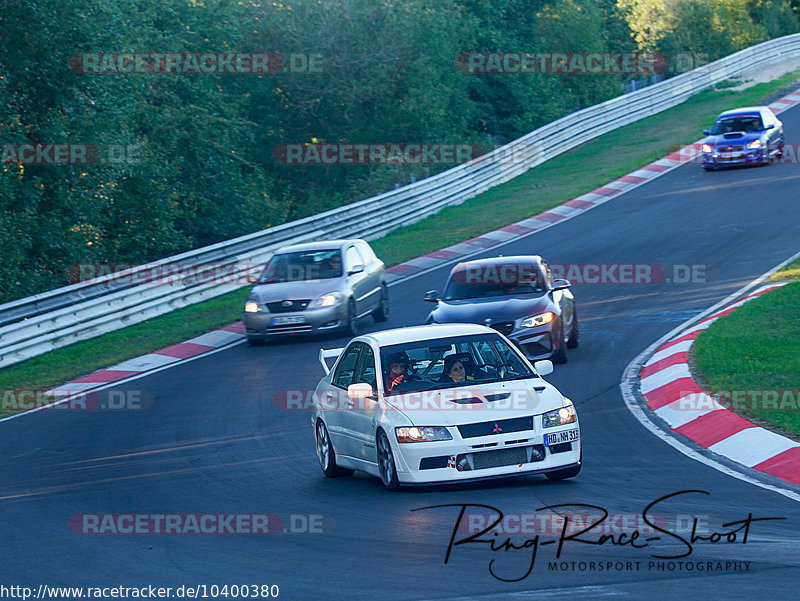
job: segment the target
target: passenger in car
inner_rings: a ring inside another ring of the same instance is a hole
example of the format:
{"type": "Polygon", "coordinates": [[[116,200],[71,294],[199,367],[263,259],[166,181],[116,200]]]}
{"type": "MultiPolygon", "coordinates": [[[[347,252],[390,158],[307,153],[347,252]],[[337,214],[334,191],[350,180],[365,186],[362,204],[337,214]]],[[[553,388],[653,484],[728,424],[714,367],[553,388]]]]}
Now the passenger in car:
{"type": "Polygon", "coordinates": [[[442,382],[446,382],[450,381],[458,383],[458,382],[471,381],[475,379],[472,375],[468,374],[465,365],[466,359],[458,355],[453,354],[446,357],[444,367],[440,381],[442,382]]]}

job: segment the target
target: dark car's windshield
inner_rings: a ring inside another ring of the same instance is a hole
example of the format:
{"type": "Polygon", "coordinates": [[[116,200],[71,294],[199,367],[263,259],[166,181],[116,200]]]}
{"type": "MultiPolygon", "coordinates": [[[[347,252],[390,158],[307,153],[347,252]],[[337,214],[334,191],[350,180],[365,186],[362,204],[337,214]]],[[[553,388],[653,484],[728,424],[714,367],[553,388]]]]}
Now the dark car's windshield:
{"type": "Polygon", "coordinates": [[[460,265],[455,268],[443,294],[443,300],[460,300],[504,296],[513,296],[535,294],[540,294],[546,291],[538,266],[532,263],[512,264],[466,264],[460,265]]]}
{"type": "Polygon", "coordinates": [[[341,277],[342,273],[342,265],[340,249],[333,250],[306,251],[278,254],[273,256],[265,267],[258,281],[259,284],[326,279],[341,277]]]}
{"type": "Polygon", "coordinates": [[[712,135],[718,135],[735,132],[755,132],[763,130],[763,124],[759,115],[740,115],[736,116],[723,118],[716,121],[711,131],[712,135]]]}
{"type": "Polygon", "coordinates": [[[498,334],[489,334],[455,337],[383,347],[381,353],[382,376],[385,393],[391,395],[442,388],[451,388],[533,377],[535,375],[515,351],[498,334]]]}

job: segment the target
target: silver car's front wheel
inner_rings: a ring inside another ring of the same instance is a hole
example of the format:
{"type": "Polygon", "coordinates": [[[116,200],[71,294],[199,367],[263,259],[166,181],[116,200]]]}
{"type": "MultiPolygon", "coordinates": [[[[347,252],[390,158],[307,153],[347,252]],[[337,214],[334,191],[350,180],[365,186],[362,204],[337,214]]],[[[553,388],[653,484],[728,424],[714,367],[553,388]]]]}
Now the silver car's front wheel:
{"type": "Polygon", "coordinates": [[[399,482],[392,451],[388,438],[384,432],[380,430],[377,437],[377,449],[379,473],[384,487],[393,491],[399,489],[399,482]]]}

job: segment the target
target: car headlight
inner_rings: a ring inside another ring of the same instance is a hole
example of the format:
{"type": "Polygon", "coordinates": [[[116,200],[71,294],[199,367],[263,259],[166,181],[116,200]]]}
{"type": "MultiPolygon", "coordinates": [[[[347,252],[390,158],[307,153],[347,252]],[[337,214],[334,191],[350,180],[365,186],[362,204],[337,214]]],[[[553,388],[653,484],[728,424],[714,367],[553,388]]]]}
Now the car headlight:
{"type": "Polygon", "coordinates": [[[530,328],[540,326],[552,322],[555,316],[552,312],[546,312],[541,314],[526,318],[522,321],[521,326],[530,328]]]}
{"type": "Polygon", "coordinates": [[[317,306],[326,307],[334,306],[340,301],[342,297],[339,292],[331,292],[324,295],[317,299],[316,304],[317,306]]]}
{"type": "Polygon", "coordinates": [[[426,442],[452,440],[452,437],[447,428],[434,426],[411,426],[407,427],[395,427],[397,441],[401,443],[426,442]]]}
{"type": "Polygon", "coordinates": [[[258,303],[254,301],[247,301],[245,304],[244,311],[247,313],[255,313],[259,311],[258,303]]]}
{"type": "Polygon", "coordinates": [[[712,145],[707,144],[703,144],[702,147],[702,152],[707,153],[712,153],[714,149],[712,145]]]}
{"type": "Polygon", "coordinates": [[[757,139],[747,144],[747,148],[750,149],[757,149],[762,147],[762,141],[757,139]]]}
{"type": "Polygon", "coordinates": [[[547,412],[542,415],[542,427],[546,428],[564,425],[577,421],[577,416],[572,402],[566,399],[566,406],[558,409],[547,412]]]}

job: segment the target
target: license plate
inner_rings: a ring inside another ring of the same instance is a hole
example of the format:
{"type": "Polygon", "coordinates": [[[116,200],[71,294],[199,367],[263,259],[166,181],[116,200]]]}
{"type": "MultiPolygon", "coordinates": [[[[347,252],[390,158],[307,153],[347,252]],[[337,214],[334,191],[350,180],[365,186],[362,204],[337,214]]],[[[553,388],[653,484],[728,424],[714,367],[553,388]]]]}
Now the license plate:
{"type": "Polygon", "coordinates": [[[305,323],[305,318],[301,316],[288,316],[286,317],[275,317],[271,318],[271,325],[282,325],[301,324],[305,323]]]}
{"type": "Polygon", "coordinates": [[[579,431],[578,428],[554,433],[549,433],[544,435],[544,445],[549,446],[571,442],[579,439],[579,431]]]}
{"type": "Polygon", "coordinates": [[[721,159],[730,160],[740,159],[744,156],[740,153],[724,152],[719,155],[721,159]]]}

